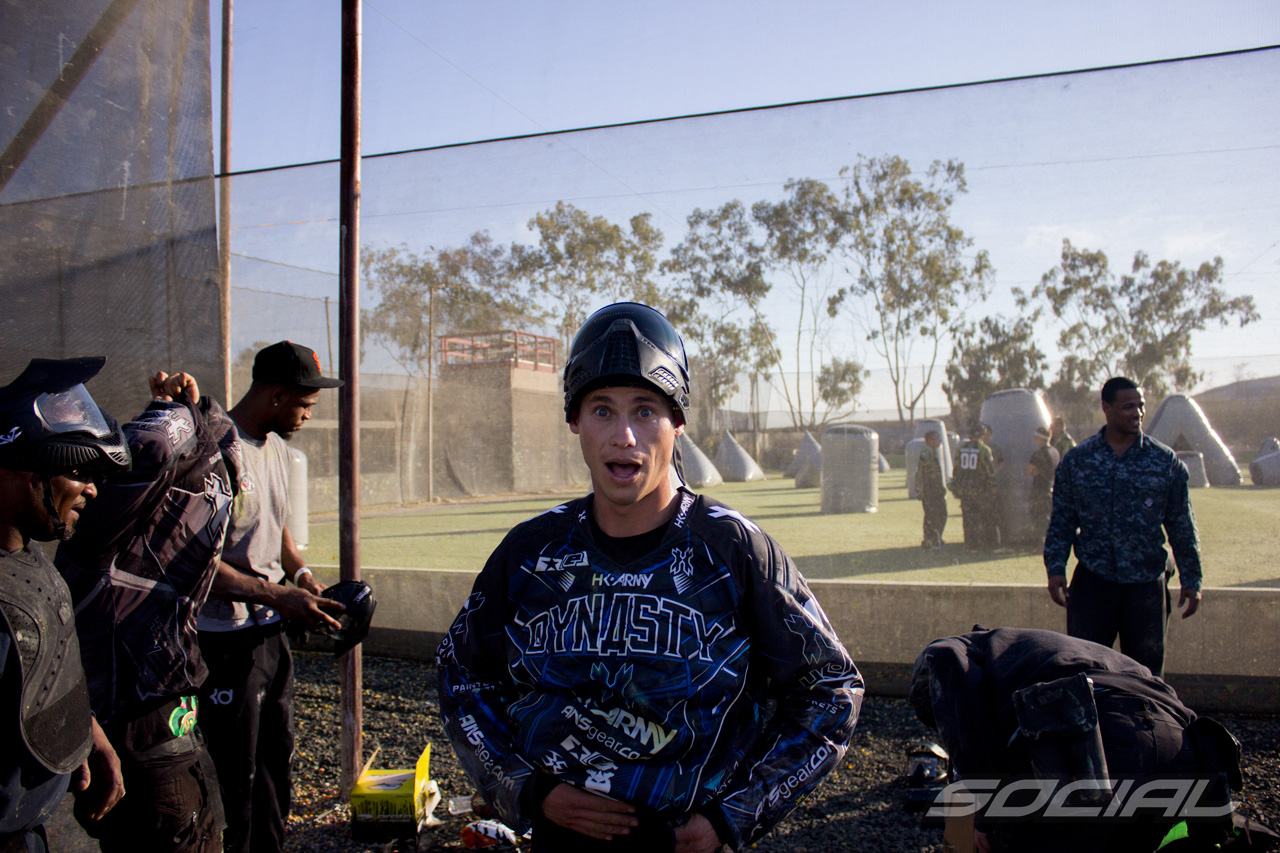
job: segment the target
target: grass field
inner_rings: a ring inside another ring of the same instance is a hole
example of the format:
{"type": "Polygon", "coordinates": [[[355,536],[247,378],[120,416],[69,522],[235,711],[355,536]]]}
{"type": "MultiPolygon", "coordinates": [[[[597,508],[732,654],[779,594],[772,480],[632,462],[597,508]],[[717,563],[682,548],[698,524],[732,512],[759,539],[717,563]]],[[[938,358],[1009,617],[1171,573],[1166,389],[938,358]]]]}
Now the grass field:
{"type": "MultiPolygon", "coordinates": [[[[1043,583],[1044,572],[1038,550],[1004,555],[972,555],[963,550],[958,500],[949,500],[951,514],[945,538],[956,546],[946,551],[925,551],[920,548],[922,510],[919,502],[907,499],[904,470],[896,469],[880,476],[878,513],[824,516],[819,510],[819,489],[796,489],[791,479],[770,479],[762,482],[726,484],[705,491],[756,521],[784,546],[808,578],[935,582],[1043,583]]],[[[369,511],[361,520],[361,562],[363,566],[477,570],[511,526],[565,500],[568,496],[546,495],[503,499],[486,499],[468,503],[369,511]]],[[[1191,494],[1200,532],[1206,586],[1259,586],[1280,588],[1280,489],[1243,487],[1198,489],[1191,494]]],[[[320,566],[338,564],[338,529],[335,514],[312,517],[307,562],[320,566]]]]}

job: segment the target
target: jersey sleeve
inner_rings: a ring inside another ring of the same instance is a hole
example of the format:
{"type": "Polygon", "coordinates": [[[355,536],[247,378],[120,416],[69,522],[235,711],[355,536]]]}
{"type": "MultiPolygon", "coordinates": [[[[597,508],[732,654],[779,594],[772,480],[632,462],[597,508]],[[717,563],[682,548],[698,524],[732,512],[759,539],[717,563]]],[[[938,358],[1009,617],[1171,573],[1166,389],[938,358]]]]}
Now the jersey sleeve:
{"type": "Polygon", "coordinates": [[[756,553],[750,556],[742,605],[751,633],[753,653],[752,666],[761,668],[777,708],[716,803],[735,838],[723,840],[741,850],[769,831],[838,764],[852,737],[864,691],[863,679],[798,569],[777,543],[764,536],[754,540],[756,553]]]}
{"type": "Polygon", "coordinates": [[[508,666],[505,628],[508,612],[505,570],[509,536],[490,558],[475,583],[471,593],[437,650],[438,692],[444,727],[463,769],[504,822],[521,834],[532,824],[526,808],[536,775],[534,767],[519,754],[505,708],[518,697],[508,666]]]}

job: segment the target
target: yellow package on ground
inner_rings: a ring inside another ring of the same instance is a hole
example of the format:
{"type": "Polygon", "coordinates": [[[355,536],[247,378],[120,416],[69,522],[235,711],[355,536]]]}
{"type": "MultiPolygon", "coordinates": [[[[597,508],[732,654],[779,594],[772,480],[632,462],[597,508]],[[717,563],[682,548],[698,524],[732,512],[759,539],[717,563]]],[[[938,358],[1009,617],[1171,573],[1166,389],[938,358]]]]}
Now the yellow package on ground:
{"type": "Polygon", "coordinates": [[[429,779],[430,743],[418,759],[415,770],[367,770],[356,783],[350,794],[350,808],[352,823],[352,837],[356,840],[384,840],[414,837],[428,820],[440,797],[436,783],[429,779]]]}

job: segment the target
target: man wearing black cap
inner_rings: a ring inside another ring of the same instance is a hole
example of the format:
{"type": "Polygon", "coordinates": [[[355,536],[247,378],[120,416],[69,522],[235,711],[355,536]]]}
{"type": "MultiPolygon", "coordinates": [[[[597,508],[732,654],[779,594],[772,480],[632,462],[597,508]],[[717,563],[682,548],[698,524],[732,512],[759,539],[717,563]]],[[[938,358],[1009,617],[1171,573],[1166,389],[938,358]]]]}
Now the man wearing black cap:
{"type": "Polygon", "coordinates": [[[283,340],[260,351],[255,358],[250,389],[229,413],[238,433],[242,455],[241,488],[234,501],[221,562],[198,623],[201,652],[210,671],[199,700],[199,726],[206,735],[222,790],[227,823],[225,851],[269,851],[282,849],[285,824],[291,803],[291,758],[293,750],[292,659],[284,628],[285,619],[336,629],[340,624],[324,610],[341,611],[342,605],[321,596],[322,589],[303,562],[285,522],[289,511],[287,440],[308,421],[321,389],[341,386],[341,381],[323,376],[316,352],[302,345],[283,340]]]}
{"type": "Polygon", "coordinates": [[[0,718],[5,740],[0,755],[0,849],[38,853],[47,849],[42,825],[53,813],[71,783],[91,820],[101,819],[124,794],[117,757],[91,712],[70,594],[44,553],[32,541],[68,540],[85,505],[97,496],[94,479],[110,471],[128,469],[131,456],[118,425],[98,407],[82,384],[101,370],[103,357],[59,360],[34,359],[17,379],[0,390],[0,718]]]}

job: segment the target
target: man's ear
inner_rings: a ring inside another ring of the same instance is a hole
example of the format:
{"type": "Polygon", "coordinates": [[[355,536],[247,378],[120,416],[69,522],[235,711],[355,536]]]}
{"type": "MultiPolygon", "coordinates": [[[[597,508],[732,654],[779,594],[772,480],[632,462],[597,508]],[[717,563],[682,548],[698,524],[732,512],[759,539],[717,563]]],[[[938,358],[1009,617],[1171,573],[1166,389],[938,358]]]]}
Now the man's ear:
{"type": "Polygon", "coordinates": [[[579,435],[579,420],[580,410],[576,411],[569,417],[568,424],[572,434],[579,435]]]}
{"type": "Polygon", "coordinates": [[[14,486],[24,489],[32,487],[36,480],[34,473],[30,472],[17,471],[5,468],[0,468],[0,488],[7,486],[14,486]]]}

